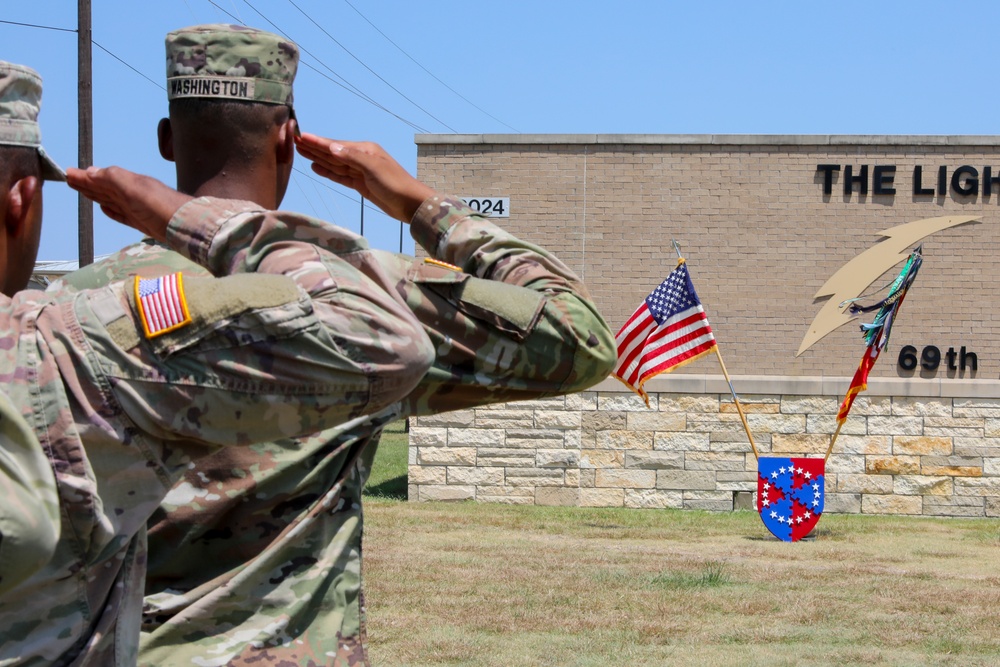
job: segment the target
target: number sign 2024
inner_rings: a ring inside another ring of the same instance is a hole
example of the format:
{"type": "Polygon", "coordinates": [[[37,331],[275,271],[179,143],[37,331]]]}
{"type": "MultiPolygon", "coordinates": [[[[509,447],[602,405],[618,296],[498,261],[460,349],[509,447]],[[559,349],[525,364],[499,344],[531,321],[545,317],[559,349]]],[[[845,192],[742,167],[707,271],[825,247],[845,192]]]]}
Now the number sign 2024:
{"type": "Polygon", "coordinates": [[[487,217],[509,217],[509,212],[510,202],[509,197],[460,197],[466,204],[475,211],[487,217]]]}

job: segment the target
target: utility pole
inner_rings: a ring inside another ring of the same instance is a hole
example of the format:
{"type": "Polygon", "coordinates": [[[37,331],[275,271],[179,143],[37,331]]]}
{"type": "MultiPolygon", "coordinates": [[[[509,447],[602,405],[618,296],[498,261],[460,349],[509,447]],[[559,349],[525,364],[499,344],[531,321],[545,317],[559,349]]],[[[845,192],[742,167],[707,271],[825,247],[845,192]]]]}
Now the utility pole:
{"type": "MultiPolygon", "coordinates": [[[[78,168],[85,169],[93,164],[93,114],[92,85],[92,45],[91,0],[78,0],[78,168]]],[[[94,254],[93,243],[93,203],[80,193],[78,199],[78,228],[79,266],[83,267],[92,263],[94,254]]]]}

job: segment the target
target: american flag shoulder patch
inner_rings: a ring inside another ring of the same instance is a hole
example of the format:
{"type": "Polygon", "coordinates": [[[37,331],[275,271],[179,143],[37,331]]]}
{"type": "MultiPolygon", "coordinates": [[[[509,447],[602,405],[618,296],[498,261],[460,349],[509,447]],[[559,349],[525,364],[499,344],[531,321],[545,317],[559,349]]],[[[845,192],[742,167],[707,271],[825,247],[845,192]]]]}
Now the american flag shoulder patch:
{"type": "Polygon", "coordinates": [[[179,329],[192,321],[184,293],[182,273],[178,272],[170,275],[153,278],[143,278],[136,275],[134,286],[136,302],[146,337],[151,338],[179,329]]]}

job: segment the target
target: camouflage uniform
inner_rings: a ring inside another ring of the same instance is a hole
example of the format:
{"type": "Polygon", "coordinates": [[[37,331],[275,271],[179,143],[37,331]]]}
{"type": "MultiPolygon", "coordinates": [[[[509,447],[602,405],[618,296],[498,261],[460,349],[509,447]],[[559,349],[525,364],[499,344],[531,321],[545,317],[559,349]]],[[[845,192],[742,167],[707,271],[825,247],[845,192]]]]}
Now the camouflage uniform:
{"type": "MultiPolygon", "coordinates": [[[[37,492],[36,504],[61,515],[57,542],[46,546],[40,529],[36,551],[47,550],[48,562],[31,563],[32,554],[14,554],[22,571],[5,572],[4,592],[0,597],[0,665],[132,665],[136,663],[146,559],[146,521],[194,459],[220,448],[311,433],[386,407],[409,392],[426,372],[433,354],[429,341],[377,266],[362,273],[341,257],[368,251],[365,241],[355,235],[300,216],[290,220],[249,203],[200,198],[178,209],[166,233],[171,246],[215,276],[177,278],[177,292],[153,304],[149,280],[111,284],[94,291],[22,291],[13,298],[0,297],[0,376],[4,385],[3,414],[16,405],[16,411],[0,423],[5,438],[0,471],[15,495],[0,497],[0,526],[7,546],[21,550],[32,545],[13,532],[22,528],[6,520],[25,504],[25,490],[37,492]],[[164,327],[157,307],[176,308],[177,320],[164,327]],[[46,480],[52,504],[45,504],[46,480]]],[[[54,538],[57,523],[48,523],[54,538]]]]}
{"type": "MultiPolygon", "coordinates": [[[[361,580],[362,490],[382,427],[394,420],[503,401],[540,397],[582,390],[607,376],[616,358],[613,337],[575,274],[544,250],[511,236],[455,199],[433,197],[423,204],[410,224],[413,237],[433,257],[460,270],[377,250],[350,256],[357,267],[380,266],[422,324],[437,353],[432,369],[404,400],[372,416],[355,419],[307,438],[226,450],[198,462],[171,491],[150,524],[150,562],[140,658],[141,665],[367,665],[361,580]]],[[[89,286],[136,272],[186,269],[186,260],[154,244],[143,242],[67,278],[80,286],[89,286]]]]}
{"type": "Polygon", "coordinates": [[[17,585],[42,567],[52,557],[59,532],[59,516],[54,477],[41,446],[34,434],[6,395],[0,392],[0,595],[17,585]]]}
{"type": "Polygon", "coordinates": [[[0,372],[7,391],[45,447],[55,475],[62,510],[62,534],[52,560],[36,574],[0,598],[0,664],[132,665],[136,662],[146,557],[145,522],[195,458],[224,447],[297,436],[338,425],[367,411],[380,411],[409,393],[428,368],[433,352],[426,337],[377,266],[360,273],[341,258],[368,251],[364,239],[308,218],[263,211],[250,203],[198,198],[178,209],[166,234],[171,247],[222,278],[190,276],[183,283],[190,322],[155,337],[140,305],[142,284],[118,283],[93,291],[24,291],[0,302],[0,372]]]}
{"type": "MultiPolygon", "coordinates": [[[[52,557],[59,531],[59,515],[54,476],[39,442],[8,396],[0,391],[0,596],[38,570],[52,557]]],[[[42,177],[47,180],[66,180],[62,170],[43,152],[37,119],[41,104],[42,78],[31,68],[0,61],[0,147],[8,146],[33,148],[38,152],[42,177]]]]}

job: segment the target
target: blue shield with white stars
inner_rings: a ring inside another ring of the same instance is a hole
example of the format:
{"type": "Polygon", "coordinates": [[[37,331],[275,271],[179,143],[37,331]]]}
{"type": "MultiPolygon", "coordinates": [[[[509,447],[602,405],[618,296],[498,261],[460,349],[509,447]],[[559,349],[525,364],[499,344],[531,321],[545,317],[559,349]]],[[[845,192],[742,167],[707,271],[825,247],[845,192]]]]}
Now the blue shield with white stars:
{"type": "Polygon", "coordinates": [[[825,491],[825,459],[778,457],[759,457],[758,462],[758,483],[757,506],[762,520],[770,532],[783,541],[796,541],[808,535],[816,525],[823,511],[825,491]]]}

